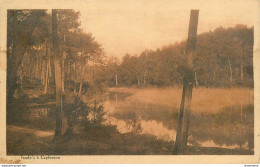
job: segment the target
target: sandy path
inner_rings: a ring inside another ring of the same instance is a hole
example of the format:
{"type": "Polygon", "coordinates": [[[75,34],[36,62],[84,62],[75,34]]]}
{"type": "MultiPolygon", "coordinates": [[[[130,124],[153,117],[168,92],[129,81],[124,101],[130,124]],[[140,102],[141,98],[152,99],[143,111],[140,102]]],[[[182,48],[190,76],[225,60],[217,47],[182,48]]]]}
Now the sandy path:
{"type": "Polygon", "coordinates": [[[32,129],[20,127],[11,125],[7,125],[7,131],[14,132],[18,132],[29,133],[34,135],[38,137],[47,137],[52,136],[54,135],[54,131],[44,131],[32,129]]]}

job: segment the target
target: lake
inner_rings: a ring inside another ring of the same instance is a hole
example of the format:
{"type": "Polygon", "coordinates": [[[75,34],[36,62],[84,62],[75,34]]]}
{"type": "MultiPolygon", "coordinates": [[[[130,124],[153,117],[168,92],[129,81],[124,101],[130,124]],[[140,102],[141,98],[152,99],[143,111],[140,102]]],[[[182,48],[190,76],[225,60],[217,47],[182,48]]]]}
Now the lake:
{"type": "MultiPolygon", "coordinates": [[[[253,95],[253,91],[249,89],[217,89],[195,88],[193,94],[191,121],[189,133],[188,145],[206,147],[213,147],[234,149],[253,150],[254,146],[254,116],[253,95]]],[[[157,89],[134,89],[120,88],[118,89],[109,89],[109,94],[102,100],[104,108],[106,112],[106,124],[115,125],[120,133],[132,132],[138,134],[144,134],[156,136],[159,139],[167,141],[174,141],[176,138],[176,132],[178,124],[180,100],[181,100],[181,89],[177,88],[157,89]]]]}

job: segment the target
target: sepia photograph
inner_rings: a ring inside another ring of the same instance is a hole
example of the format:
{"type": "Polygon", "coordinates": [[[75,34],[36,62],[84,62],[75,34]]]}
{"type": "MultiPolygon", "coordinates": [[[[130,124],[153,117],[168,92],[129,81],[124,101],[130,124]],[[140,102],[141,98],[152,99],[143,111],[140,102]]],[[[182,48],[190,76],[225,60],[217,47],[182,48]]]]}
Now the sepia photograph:
{"type": "Polygon", "coordinates": [[[260,121],[255,117],[257,112],[255,100],[256,72],[256,48],[259,20],[259,7],[253,7],[258,1],[233,0],[223,1],[160,1],[154,0],[128,1],[118,0],[106,1],[102,0],[71,3],[62,7],[58,5],[24,6],[1,10],[1,18],[5,17],[4,27],[6,32],[1,51],[5,58],[5,80],[1,80],[1,92],[5,98],[4,105],[5,111],[0,111],[4,121],[5,152],[6,156],[17,156],[20,161],[33,159],[50,160],[62,160],[63,156],[79,156],[136,155],[169,155],[176,158],[180,155],[238,155],[258,156],[253,162],[259,162],[259,128],[255,124],[260,121]]]}

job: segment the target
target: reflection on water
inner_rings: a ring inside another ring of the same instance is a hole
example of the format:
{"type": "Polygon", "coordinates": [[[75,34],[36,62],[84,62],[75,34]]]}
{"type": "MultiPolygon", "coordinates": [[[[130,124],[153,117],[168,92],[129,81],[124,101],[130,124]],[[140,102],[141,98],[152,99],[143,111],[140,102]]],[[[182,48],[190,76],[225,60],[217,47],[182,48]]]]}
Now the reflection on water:
{"type": "MultiPolygon", "coordinates": [[[[214,147],[236,149],[254,149],[254,123],[253,104],[248,104],[250,105],[232,106],[224,108],[220,112],[208,113],[203,112],[199,113],[197,112],[191,116],[191,124],[189,132],[189,138],[188,145],[207,147],[214,147]]],[[[168,141],[173,141],[176,137],[176,131],[178,123],[178,117],[179,109],[169,106],[144,103],[132,99],[130,93],[120,92],[111,92],[107,98],[103,100],[103,105],[106,112],[107,124],[116,125],[118,130],[122,133],[133,132],[139,134],[147,134],[156,136],[158,139],[162,139],[168,141]]]]}
{"type": "Polygon", "coordinates": [[[48,130],[52,130],[55,126],[55,107],[54,109],[55,104],[49,105],[41,105],[34,103],[33,104],[28,106],[26,103],[22,103],[24,104],[18,104],[14,106],[12,106],[13,108],[8,110],[7,115],[7,124],[12,125],[31,128],[33,129],[48,130]]]}
{"type": "MultiPolygon", "coordinates": [[[[112,92],[107,96],[103,96],[100,101],[103,105],[104,109],[106,112],[104,124],[115,125],[120,133],[126,133],[131,132],[137,134],[146,134],[151,135],[166,141],[174,141],[176,137],[176,130],[178,125],[179,109],[169,105],[163,105],[141,102],[133,98],[133,94],[126,92],[112,92]]],[[[196,112],[192,113],[189,132],[188,145],[203,147],[213,147],[235,149],[245,149],[253,150],[254,146],[254,108],[252,103],[247,105],[235,105],[223,108],[217,112],[196,112]]],[[[34,129],[49,130],[54,130],[55,124],[55,104],[47,105],[29,104],[35,106],[19,105],[20,107],[9,110],[7,117],[12,118],[13,119],[7,119],[8,124],[22,126],[26,126],[34,129]]]]}

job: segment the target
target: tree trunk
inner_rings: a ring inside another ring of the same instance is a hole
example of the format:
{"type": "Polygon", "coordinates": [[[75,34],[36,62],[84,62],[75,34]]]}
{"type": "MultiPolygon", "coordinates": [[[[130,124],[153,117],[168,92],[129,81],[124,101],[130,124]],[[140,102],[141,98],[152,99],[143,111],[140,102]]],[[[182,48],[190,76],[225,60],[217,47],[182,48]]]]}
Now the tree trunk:
{"type": "Polygon", "coordinates": [[[74,90],[75,94],[77,89],[75,88],[77,88],[77,84],[76,83],[77,80],[76,75],[77,77],[76,72],[76,62],[75,60],[74,67],[74,90]]]}
{"type": "Polygon", "coordinates": [[[53,46],[53,51],[55,75],[56,96],[56,127],[55,131],[54,140],[60,139],[61,138],[62,130],[62,81],[61,62],[60,49],[58,36],[57,25],[57,10],[53,9],[52,12],[52,28],[53,46]]]}
{"type": "Polygon", "coordinates": [[[56,95],[56,126],[54,140],[59,139],[61,137],[62,129],[62,88],[61,71],[61,67],[60,60],[58,58],[54,58],[55,77],[56,95]]]}
{"type": "Polygon", "coordinates": [[[43,63],[40,65],[42,66],[41,71],[41,84],[44,85],[45,83],[45,62],[43,59],[43,63]]]}
{"type": "Polygon", "coordinates": [[[65,78],[64,65],[64,60],[62,60],[62,65],[61,63],[62,69],[61,67],[62,79],[62,92],[64,92],[64,82],[65,78]]]}
{"type": "Polygon", "coordinates": [[[36,70],[35,71],[37,80],[38,79],[39,71],[38,73],[39,69],[39,62],[38,64],[39,60],[39,55],[37,53],[36,58],[36,70]]]}
{"type": "MultiPolygon", "coordinates": [[[[32,82],[32,74],[33,68],[31,67],[33,67],[31,63],[27,66],[29,66],[28,70],[29,68],[29,80],[31,84],[32,82]]],[[[29,58],[29,62],[32,62],[31,57],[30,53],[29,55],[28,53],[29,58]]]]}
{"type": "Polygon", "coordinates": [[[95,85],[95,62],[93,60],[93,85],[95,85]]]}
{"type": "Polygon", "coordinates": [[[48,76],[49,72],[49,63],[46,63],[47,69],[46,67],[46,72],[45,77],[46,75],[45,81],[45,85],[44,94],[47,94],[47,90],[48,86],[49,74],[48,76]]]}
{"type": "Polygon", "coordinates": [[[241,72],[241,77],[240,75],[242,81],[244,77],[243,72],[243,52],[242,47],[240,53],[241,51],[240,55],[241,53],[241,62],[240,66],[241,72]]]}
{"type": "Polygon", "coordinates": [[[144,86],[146,85],[146,81],[147,71],[147,69],[144,74],[144,78],[143,82],[144,86]]]}
{"type": "Polygon", "coordinates": [[[185,53],[187,57],[187,64],[185,70],[183,81],[183,88],[182,99],[180,108],[180,112],[178,125],[175,144],[174,151],[175,154],[184,154],[185,149],[187,145],[188,137],[188,133],[190,121],[190,113],[191,107],[192,93],[194,78],[193,64],[192,60],[194,55],[195,55],[196,47],[197,32],[198,18],[199,10],[191,10],[189,28],[187,44],[185,53]]]}
{"type": "Polygon", "coordinates": [[[118,87],[118,81],[117,72],[115,75],[115,86],[118,87]]]}
{"type": "Polygon", "coordinates": [[[82,65],[81,73],[80,80],[80,85],[78,95],[80,95],[82,90],[83,79],[85,68],[85,63],[86,65],[85,60],[82,65]]]}
{"type": "Polygon", "coordinates": [[[48,61],[48,68],[49,66],[48,71],[48,85],[51,77],[52,77],[51,66],[51,59],[50,61],[51,57],[50,56],[51,54],[49,49],[48,56],[49,54],[48,61]]]}
{"type": "Polygon", "coordinates": [[[62,61],[62,92],[64,92],[64,84],[65,76],[65,72],[64,69],[65,71],[64,66],[64,62],[66,58],[66,54],[67,53],[63,52],[62,61]]]}
{"type": "Polygon", "coordinates": [[[20,88],[22,91],[23,87],[23,82],[24,68],[24,64],[22,60],[20,71],[20,88]]]}
{"type": "Polygon", "coordinates": [[[230,82],[232,86],[233,80],[232,67],[232,65],[229,57],[228,60],[230,73],[230,82]]]}
{"type": "Polygon", "coordinates": [[[70,89],[71,85],[71,61],[69,61],[69,81],[68,86],[70,89]]]}
{"type": "Polygon", "coordinates": [[[197,79],[197,74],[195,70],[195,85],[198,86],[199,85],[197,79]]]}
{"type": "Polygon", "coordinates": [[[52,73],[51,60],[51,49],[49,49],[48,56],[49,60],[48,58],[49,62],[48,60],[49,68],[49,77],[52,77],[52,73]]]}

